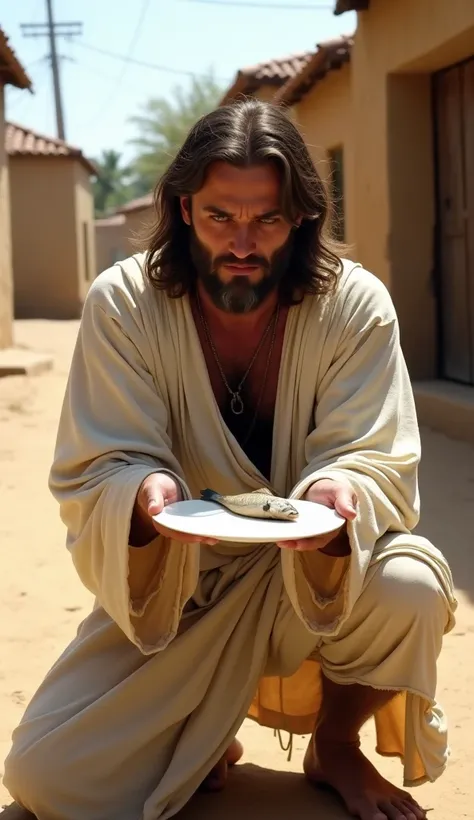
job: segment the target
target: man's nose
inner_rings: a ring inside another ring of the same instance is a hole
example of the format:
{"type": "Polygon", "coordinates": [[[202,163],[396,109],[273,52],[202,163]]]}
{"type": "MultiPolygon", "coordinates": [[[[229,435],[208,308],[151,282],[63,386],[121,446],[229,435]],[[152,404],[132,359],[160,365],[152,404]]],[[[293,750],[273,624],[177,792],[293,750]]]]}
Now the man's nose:
{"type": "Polygon", "coordinates": [[[242,225],[237,227],[230,243],[230,250],[237,258],[244,259],[251,254],[255,252],[256,247],[251,226],[247,225],[242,225]]]}

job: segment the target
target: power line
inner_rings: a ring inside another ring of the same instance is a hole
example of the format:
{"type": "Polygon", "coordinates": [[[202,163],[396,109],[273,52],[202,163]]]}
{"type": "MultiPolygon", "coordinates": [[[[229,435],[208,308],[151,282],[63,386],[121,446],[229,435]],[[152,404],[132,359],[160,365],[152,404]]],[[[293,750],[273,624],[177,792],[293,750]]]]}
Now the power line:
{"type": "MultiPolygon", "coordinates": [[[[167,73],[184,76],[206,78],[210,75],[207,74],[184,70],[140,60],[132,57],[127,59],[126,55],[120,54],[116,52],[112,52],[79,40],[76,44],[91,51],[135,65],[167,73]]],[[[229,78],[215,78],[224,82],[229,82],[229,78]]]]}
{"type": "Polygon", "coordinates": [[[128,50],[124,57],[123,65],[118,75],[113,82],[113,85],[108,94],[106,99],[99,110],[96,118],[94,118],[96,123],[98,118],[103,116],[110,106],[117,88],[119,87],[126,73],[128,64],[132,57],[147,13],[150,5],[151,0],[143,0],[142,6],[138,20],[130,42],[128,50]]]}
{"type": "Polygon", "coordinates": [[[59,139],[65,140],[65,132],[58,57],[56,45],[56,37],[61,36],[70,38],[77,35],[82,34],[82,23],[78,22],[64,22],[58,23],[54,22],[54,18],[52,4],[52,0],[46,0],[47,23],[32,23],[20,24],[24,37],[42,37],[46,36],[49,38],[51,67],[52,71],[56,118],[57,130],[57,135],[59,139]]]}
{"type": "Polygon", "coordinates": [[[99,71],[96,67],[84,62],[81,58],[81,60],[72,59],[74,66],[80,69],[88,72],[96,77],[100,77],[109,83],[114,82],[116,78],[110,74],[99,71]]]}
{"type": "Polygon", "coordinates": [[[188,2],[215,5],[226,7],[240,7],[279,10],[287,10],[334,11],[334,4],[320,4],[316,5],[306,4],[305,5],[285,3],[269,3],[259,2],[252,0],[181,0],[181,2],[188,2]]]}

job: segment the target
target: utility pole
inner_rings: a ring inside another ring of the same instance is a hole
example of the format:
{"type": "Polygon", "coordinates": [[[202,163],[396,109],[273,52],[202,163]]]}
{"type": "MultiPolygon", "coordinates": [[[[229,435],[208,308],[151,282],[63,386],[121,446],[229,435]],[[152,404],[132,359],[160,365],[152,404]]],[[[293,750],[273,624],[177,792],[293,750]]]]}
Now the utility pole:
{"type": "Polygon", "coordinates": [[[65,140],[65,135],[64,122],[59,73],[59,68],[56,47],[56,42],[53,17],[52,0],[46,0],[47,4],[48,25],[48,29],[50,45],[51,65],[53,77],[53,82],[55,105],[57,125],[57,132],[60,139],[65,140]]]}
{"type": "Polygon", "coordinates": [[[42,37],[47,36],[49,40],[49,55],[52,72],[54,97],[57,129],[57,135],[59,139],[65,140],[65,131],[58,56],[56,45],[56,37],[61,36],[68,38],[82,34],[82,22],[71,22],[55,23],[53,13],[52,0],[46,0],[47,23],[32,23],[20,24],[24,37],[42,37]]]}

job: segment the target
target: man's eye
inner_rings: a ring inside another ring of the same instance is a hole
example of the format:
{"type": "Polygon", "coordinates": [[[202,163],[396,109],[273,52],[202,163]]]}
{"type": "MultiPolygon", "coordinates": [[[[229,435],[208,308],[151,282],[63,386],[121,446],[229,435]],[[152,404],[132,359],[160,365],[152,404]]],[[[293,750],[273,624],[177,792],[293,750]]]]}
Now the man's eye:
{"type": "Polygon", "coordinates": [[[270,225],[276,224],[279,220],[279,218],[277,217],[269,217],[267,218],[263,217],[259,219],[259,222],[263,224],[270,225]]]}
{"type": "Polygon", "coordinates": [[[211,219],[216,222],[220,222],[220,223],[229,221],[229,217],[225,215],[216,214],[212,214],[214,215],[211,215],[211,219]]]}

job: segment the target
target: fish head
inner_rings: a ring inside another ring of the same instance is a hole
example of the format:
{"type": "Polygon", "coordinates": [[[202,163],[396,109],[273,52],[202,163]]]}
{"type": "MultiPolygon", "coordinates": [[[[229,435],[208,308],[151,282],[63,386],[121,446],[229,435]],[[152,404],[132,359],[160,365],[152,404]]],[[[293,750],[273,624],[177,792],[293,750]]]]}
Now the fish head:
{"type": "Polygon", "coordinates": [[[269,501],[270,509],[271,514],[276,518],[284,520],[293,520],[297,518],[299,514],[295,507],[288,501],[283,499],[274,499],[269,501]]]}

